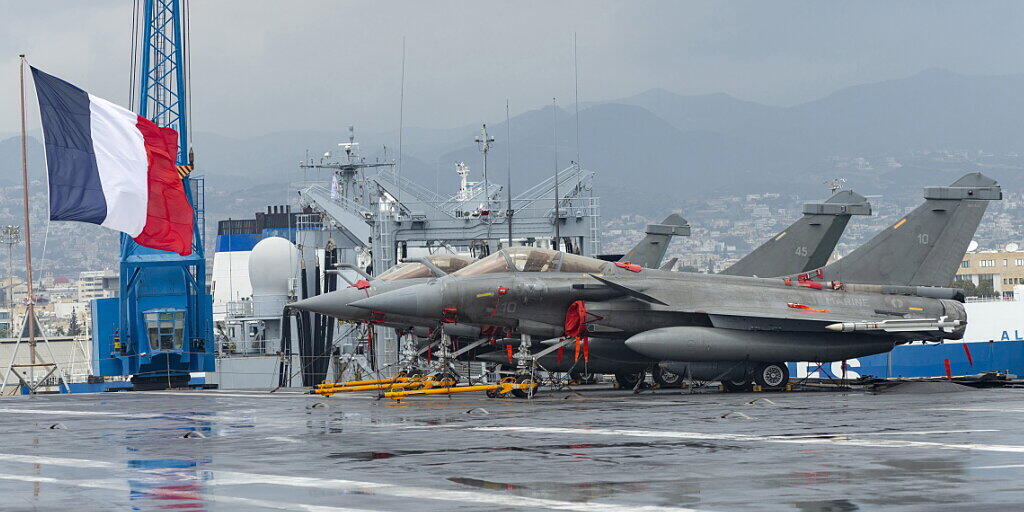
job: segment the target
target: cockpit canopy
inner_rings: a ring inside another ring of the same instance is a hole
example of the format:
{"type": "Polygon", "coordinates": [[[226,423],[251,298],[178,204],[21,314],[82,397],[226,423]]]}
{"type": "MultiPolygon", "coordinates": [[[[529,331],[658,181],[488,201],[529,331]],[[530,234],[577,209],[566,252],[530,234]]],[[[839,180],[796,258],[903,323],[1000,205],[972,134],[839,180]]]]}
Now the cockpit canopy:
{"type": "MultiPolygon", "coordinates": [[[[392,267],[380,275],[378,279],[382,281],[395,281],[407,279],[435,277],[434,273],[424,264],[417,262],[404,262],[392,267]]],[[[447,273],[453,273],[471,264],[474,260],[471,258],[450,254],[435,254],[427,257],[435,266],[447,273]]]]}
{"type": "Polygon", "coordinates": [[[498,252],[481,259],[454,274],[460,276],[471,276],[487,274],[510,272],[577,272],[584,273],[601,271],[606,262],[596,259],[547,249],[528,247],[513,247],[498,252]]]}

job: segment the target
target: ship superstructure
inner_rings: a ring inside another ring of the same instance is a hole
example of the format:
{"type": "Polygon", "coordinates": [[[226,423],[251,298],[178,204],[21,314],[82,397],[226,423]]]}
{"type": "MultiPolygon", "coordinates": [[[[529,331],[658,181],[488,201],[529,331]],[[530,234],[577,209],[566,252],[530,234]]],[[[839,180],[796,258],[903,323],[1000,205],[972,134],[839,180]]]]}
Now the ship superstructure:
{"type": "Polygon", "coordinates": [[[600,251],[599,224],[599,199],[591,194],[594,174],[576,163],[509,198],[504,186],[490,180],[471,181],[472,168],[465,162],[452,162],[461,186],[451,195],[440,194],[403,177],[395,162],[384,157],[372,160],[362,156],[351,126],[348,140],[339,144],[341,152],[327,152],[320,158],[304,160],[299,167],[317,179],[296,183],[297,204],[272,206],[252,218],[220,221],[213,267],[213,297],[218,340],[218,373],[210,379],[224,388],[240,387],[259,388],[294,385],[310,385],[344,369],[359,375],[388,372],[399,359],[399,341],[393,330],[377,326],[340,325],[326,316],[300,312],[280,320],[280,330],[267,330],[268,318],[259,318],[253,310],[254,291],[250,277],[254,247],[268,237],[278,237],[292,244],[299,260],[287,287],[289,298],[300,299],[347,286],[380,273],[407,259],[445,252],[475,257],[485,256],[508,245],[557,246],[574,253],[596,256],[600,251]],[[557,222],[559,241],[553,240],[557,222]]]}

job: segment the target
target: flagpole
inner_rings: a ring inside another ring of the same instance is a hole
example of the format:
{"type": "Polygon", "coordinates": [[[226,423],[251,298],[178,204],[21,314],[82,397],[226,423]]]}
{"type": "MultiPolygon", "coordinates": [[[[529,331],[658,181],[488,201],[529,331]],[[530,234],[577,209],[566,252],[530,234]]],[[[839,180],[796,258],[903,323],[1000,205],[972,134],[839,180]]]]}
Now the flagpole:
{"type": "MultiPolygon", "coordinates": [[[[26,319],[28,329],[30,353],[30,364],[35,365],[37,361],[36,344],[34,299],[31,246],[31,234],[29,212],[29,183],[27,159],[27,139],[26,116],[25,83],[24,79],[25,55],[21,53],[19,70],[21,131],[21,151],[23,186],[23,213],[26,274],[28,301],[26,307],[26,319]]],[[[30,382],[34,381],[34,366],[29,366],[30,382]]]]}

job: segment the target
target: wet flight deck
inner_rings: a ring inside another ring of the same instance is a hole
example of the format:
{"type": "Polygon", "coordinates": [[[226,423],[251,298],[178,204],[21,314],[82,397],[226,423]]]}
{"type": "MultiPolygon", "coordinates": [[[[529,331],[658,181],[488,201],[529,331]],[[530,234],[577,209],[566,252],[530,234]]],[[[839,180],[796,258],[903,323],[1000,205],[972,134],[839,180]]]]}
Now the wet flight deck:
{"type": "Polygon", "coordinates": [[[804,511],[1021,509],[1024,499],[1024,389],[973,390],[953,393],[807,393],[687,394],[663,389],[639,394],[593,387],[580,392],[542,392],[535,400],[487,399],[483,394],[412,399],[400,404],[365,393],[323,398],[296,390],[276,392],[204,391],[131,392],[62,396],[7,397],[0,400],[0,493],[2,510],[114,510],[475,511],[552,510],[575,511],[783,510],[804,511]]]}

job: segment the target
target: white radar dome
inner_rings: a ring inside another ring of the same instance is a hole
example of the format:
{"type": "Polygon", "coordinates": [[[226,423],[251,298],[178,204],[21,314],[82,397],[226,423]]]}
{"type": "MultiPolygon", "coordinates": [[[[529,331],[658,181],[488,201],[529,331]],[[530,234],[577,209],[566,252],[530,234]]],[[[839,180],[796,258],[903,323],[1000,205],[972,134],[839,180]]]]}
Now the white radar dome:
{"type": "Polygon", "coordinates": [[[297,275],[300,261],[300,254],[295,245],[285,238],[277,237],[268,237],[258,242],[252,250],[249,256],[249,277],[253,292],[253,297],[262,296],[289,296],[289,280],[297,275]]]}

